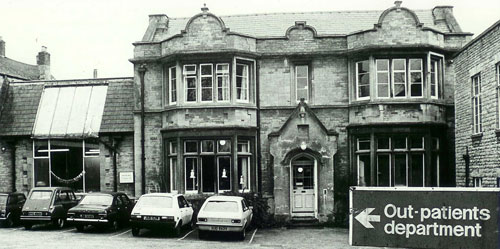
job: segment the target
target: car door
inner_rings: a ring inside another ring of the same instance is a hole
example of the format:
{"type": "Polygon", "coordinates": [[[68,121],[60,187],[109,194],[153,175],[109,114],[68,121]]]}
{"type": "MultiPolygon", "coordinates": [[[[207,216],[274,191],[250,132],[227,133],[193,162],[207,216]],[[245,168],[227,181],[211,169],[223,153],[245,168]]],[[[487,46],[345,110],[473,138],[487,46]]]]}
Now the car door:
{"type": "Polygon", "coordinates": [[[185,209],[186,217],[185,222],[186,224],[192,221],[193,211],[193,209],[189,203],[185,198],[184,196],[180,196],[183,202],[185,209]]]}
{"type": "Polygon", "coordinates": [[[15,209],[16,207],[16,214],[17,216],[15,217],[19,218],[21,214],[21,211],[23,206],[26,201],[26,198],[24,194],[20,194],[18,195],[18,199],[15,209]]]}
{"type": "Polygon", "coordinates": [[[130,206],[130,201],[126,195],[119,195],[120,201],[121,199],[120,214],[120,219],[123,221],[128,221],[130,217],[130,213],[131,211],[130,206]]]}
{"type": "Polygon", "coordinates": [[[15,217],[17,209],[17,204],[18,200],[17,195],[11,195],[8,197],[6,209],[7,215],[11,217],[11,218],[15,217]]]}
{"type": "Polygon", "coordinates": [[[180,211],[182,222],[181,226],[182,225],[187,223],[187,212],[186,208],[182,199],[183,199],[182,196],[178,196],[177,198],[178,202],[178,206],[180,211]]]}
{"type": "Polygon", "coordinates": [[[245,222],[245,226],[248,227],[251,221],[251,211],[246,203],[246,201],[245,200],[241,200],[242,209],[243,215],[243,217],[242,217],[245,222]]]}

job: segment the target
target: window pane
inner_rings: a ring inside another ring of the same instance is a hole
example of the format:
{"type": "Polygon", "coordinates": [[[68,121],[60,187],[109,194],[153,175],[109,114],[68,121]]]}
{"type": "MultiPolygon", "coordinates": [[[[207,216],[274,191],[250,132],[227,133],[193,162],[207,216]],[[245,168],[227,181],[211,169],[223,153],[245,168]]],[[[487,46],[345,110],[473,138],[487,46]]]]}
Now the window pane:
{"type": "Polygon", "coordinates": [[[410,59],[410,70],[414,70],[419,71],[417,70],[422,70],[422,60],[420,59],[410,59]]]}
{"type": "Polygon", "coordinates": [[[378,86],[378,97],[389,97],[389,93],[388,91],[389,89],[387,84],[381,85],[380,83],[378,86]]]}
{"type": "Polygon", "coordinates": [[[435,187],[440,186],[439,183],[439,175],[440,171],[439,166],[439,154],[438,152],[434,152],[432,153],[431,162],[431,187],[435,187]]]}
{"type": "Polygon", "coordinates": [[[422,84],[411,84],[411,96],[416,97],[421,97],[422,95],[422,84]]]}
{"type": "Polygon", "coordinates": [[[378,155],[377,158],[377,176],[378,186],[390,186],[389,180],[390,178],[390,164],[389,155],[378,155]]]}
{"type": "Polygon", "coordinates": [[[63,186],[72,188],[75,190],[83,191],[83,173],[84,159],[82,154],[83,146],[82,141],[62,140],[51,140],[51,151],[50,155],[51,159],[51,186],[63,186]],[[69,181],[64,181],[68,179],[73,179],[69,181]]]}
{"type": "Polygon", "coordinates": [[[394,147],[396,149],[405,149],[407,148],[406,141],[406,137],[395,137],[394,139],[393,137],[394,147]]]}
{"type": "Polygon", "coordinates": [[[386,73],[377,73],[377,82],[380,83],[389,83],[389,75],[386,73]]]}
{"type": "Polygon", "coordinates": [[[388,71],[389,65],[389,61],[384,59],[385,60],[376,60],[377,70],[378,71],[388,71]]]}
{"type": "Polygon", "coordinates": [[[395,186],[406,186],[407,184],[407,158],[406,154],[398,154],[394,155],[394,182],[395,186]]]}
{"type": "Polygon", "coordinates": [[[208,88],[210,89],[202,89],[202,101],[211,101],[212,99],[212,88],[208,88]]]}
{"type": "Polygon", "coordinates": [[[197,142],[195,141],[186,141],[185,144],[185,150],[183,150],[187,153],[197,153],[198,151],[197,146],[197,142]]]}
{"type": "Polygon", "coordinates": [[[201,150],[203,153],[208,152],[214,152],[214,142],[211,140],[203,140],[201,143],[201,150]]]}
{"type": "Polygon", "coordinates": [[[202,76],[207,75],[212,75],[212,65],[202,65],[200,66],[201,68],[201,74],[202,76]]]}
{"type": "Polygon", "coordinates": [[[367,86],[360,86],[359,89],[359,97],[368,97],[370,94],[370,90],[369,85],[365,85],[367,86]]]}
{"type": "Polygon", "coordinates": [[[170,181],[171,191],[176,190],[177,190],[177,174],[176,170],[177,168],[177,158],[175,157],[171,157],[169,161],[170,171],[170,181]]]}
{"type": "Polygon", "coordinates": [[[363,150],[370,150],[370,140],[369,138],[367,139],[360,139],[356,140],[358,141],[358,151],[363,150]]]}
{"type": "Polygon", "coordinates": [[[423,152],[422,154],[418,153],[420,154],[412,154],[411,157],[412,162],[411,167],[411,174],[412,178],[410,186],[421,187],[425,186],[424,185],[424,156],[423,152]]]}
{"type": "Polygon", "coordinates": [[[395,70],[400,71],[405,70],[405,60],[403,59],[394,59],[393,62],[394,66],[393,64],[393,70],[395,70]]]}
{"type": "Polygon", "coordinates": [[[238,159],[238,174],[239,190],[250,190],[250,176],[249,174],[250,170],[249,165],[250,167],[250,159],[249,157],[245,157],[239,156],[238,159]]]}
{"type": "Polygon", "coordinates": [[[394,84],[394,96],[397,97],[405,97],[406,95],[405,84],[394,84]]]}
{"type": "Polygon", "coordinates": [[[169,88],[170,92],[169,96],[170,98],[170,102],[176,102],[176,81],[176,69],[175,67],[171,67],[170,69],[169,67],[169,74],[170,78],[169,81],[170,83],[169,88]]]}
{"type": "Polygon", "coordinates": [[[177,142],[175,141],[173,142],[169,142],[169,154],[172,155],[177,154],[177,142]]]}
{"type": "Polygon", "coordinates": [[[377,149],[381,150],[384,149],[390,149],[390,138],[386,137],[382,137],[377,139],[377,149]]]}
{"type": "Polygon", "coordinates": [[[215,176],[215,157],[213,156],[202,156],[201,158],[201,162],[202,188],[202,192],[208,192],[212,193],[215,192],[216,179],[215,176]]]}
{"type": "Polygon", "coordinates": [[[308,66],[306,65],[302,65],[300,66],[296,66],[296,76],[299,77],[308,77],[308,66]]]}
{"type": "Polygon", "coordinates": [[[231,140],[218,140],[218,150],[219,154],[221,152],[231,152],[231,140]]]}
{"type": "Polygon", "coordinates": [[[211,89],[212,85],[212,78],[203,77],[201,80],[201,84],[203,88],[210,87],[211,89]]]}
{"type": "Polygon", "coordinates": [[[225,101],[229,100],[229,75],[227,74],[218,74],[217,79],[217,100],[220,101],[225,101]]]}
{"type": "Polygon", "coordinates": [[[35,187],[38,187],[49,186],[49,160],[48,158],[46,159],[34,159],[34,177],[35,187]]]}
{"type": "Polygon", "coordinates": [[[184,72],[182,73],[187,74],[195,74],[196,72],[196,65],[184,65],[184,72]]]}
{"type": "Polygon", "coordinates": [[[190,102],[196,101],[196,89],[188,89],[187,92],[187,101],[190,102]]]}
{"type": "Polygon", "coordinates": [[[185,158],[185,181],[186,191],[196,191],[198,188],[197,180],[198,176],[197,169],[197,158],[185,158]]]}
{"type": "Polygon", "coordinates": [[[219,190],[223,191],[230,190],[231,190],[231,162],[230,157],[218,157],[218,170],[219,190]]]}
{"type": "Polygon", "coordinates": [[[34,156],[37,157],[48,157],[48,140],[34,140],[35,151],[34,156]]]}
{"type": "Polygon", "coordinates": [[[249,141],[241,140],[243,141],[238,141],[238,152],[248,152],[246,153],[250,152],[249,147],[249,141]]]}
{"type": "Polygon", "coordinates": [[[360,154],[362,155],[358,155],[358,182],[360,186],[372,186],[371,179],[371,174],[370,155],[368,154],[360,154]]]}
{"type": "Polygon", "coordinates": [[[419,136],[413,136],[415,137],[411,137],[411,143],[410,148],[413,149],[422,149],[424,148],[423,137],[419,136]]]}
{"type": "Polygon", "coordinates": [[[299,100],[303,99],[307,101],[308,99],[308,90],[306,89],[300,89],[302,90],[297,89],[297,100],[299,100]]]}
{"type": "Polygon", "coordinates": [[[85,157],[84,159],[85,171],[85,192],[99,192],[100,190],[100,181],[95,179],[101,179],[100,170],[100,158],[98,157],[85,157]]]}
{"type": "Polygon", "coordinates": [[[369,72],[369,61],[367,60],[363,61],[357,63],[358,69],[358,74],[370,73],[369,72]]]}

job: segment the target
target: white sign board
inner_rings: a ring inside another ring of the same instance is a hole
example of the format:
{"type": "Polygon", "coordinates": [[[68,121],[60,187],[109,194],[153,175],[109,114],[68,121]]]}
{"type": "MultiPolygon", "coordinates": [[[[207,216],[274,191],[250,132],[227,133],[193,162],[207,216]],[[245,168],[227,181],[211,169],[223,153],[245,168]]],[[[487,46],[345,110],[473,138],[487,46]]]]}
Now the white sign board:
{"type": "Polygon", "coordinates": [[[119,177],[119,182],[122,183],[134,183],[134,172],[132,171],[128,172],[120,172],[119,177]]]}

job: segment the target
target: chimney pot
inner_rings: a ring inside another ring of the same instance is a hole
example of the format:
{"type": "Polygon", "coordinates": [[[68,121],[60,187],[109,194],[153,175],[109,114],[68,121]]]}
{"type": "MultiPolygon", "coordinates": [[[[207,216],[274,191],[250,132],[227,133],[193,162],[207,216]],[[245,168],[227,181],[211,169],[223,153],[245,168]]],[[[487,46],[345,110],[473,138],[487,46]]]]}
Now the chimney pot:
{"type": "Polygon", "coordinates": [[[203,4],[205,5],[201,8],[202,12],[206,13],[207,12],[210,10],[208,9],[210,8],[206,7],[206,3],[203,4]]]}
{"type": "Polygon", "coordinates": [[[93,73],[93,77],[95,80],[98,76],[98,70],[96,69],[94,69],[93,73]]]}
{"type": "Polygon", "coordinates": [[[47,47],[46,46],[42,46],[41,48],[41,52],[47,52],[47,47]]]}
{"type": "Polygon", "coordinates": [[[396,7],[396,8],[400,8],[402,3],[402,1],[395,1],[394,3],[396,7]]]}
{"type": "Polygon", "coordinates": [[[0,57],[5,57],[5,42],[2,37],[1,35],[0,37],[0,57]]]}

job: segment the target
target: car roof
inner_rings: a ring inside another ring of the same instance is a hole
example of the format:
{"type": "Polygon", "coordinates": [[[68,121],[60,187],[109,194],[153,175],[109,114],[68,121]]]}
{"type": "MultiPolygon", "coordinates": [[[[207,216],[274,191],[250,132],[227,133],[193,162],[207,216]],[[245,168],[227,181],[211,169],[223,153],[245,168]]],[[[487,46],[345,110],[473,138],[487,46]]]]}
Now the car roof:
{"type": "Polygon", "coordinates": [[[87,196],[90,195],[110,195],[115,196],[125,194],[122,192],[114,192],[108,191],[105,191],[101,192],[93,192],[84,194],[87,196]]]}
{"type": "Polygon", "coordinates": [[[220,195],[218,196],[212,196],[208,198],[207,197],[207,201],[241,201],[243,198],[239,196],[226,196],[220,195]]]}
{"type": "Polygon", "coordinates": [[[61,190],[71,190],[72,192],[72,189],[67,187],[35,187],[31,189],[31,191],[36,190],[44,190],[53,191],[58,189],[61,190]]]}
{"type": "Polygon", "coordinates": [[[148,193],[150,194],[145,194],[140,197],[146,196],[144,197],[170,197],[174,198],[172,197],[182,196],[182,194],[170,193],[148,193]]]}

